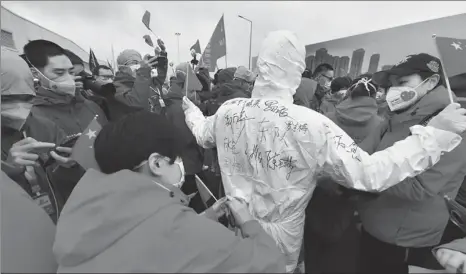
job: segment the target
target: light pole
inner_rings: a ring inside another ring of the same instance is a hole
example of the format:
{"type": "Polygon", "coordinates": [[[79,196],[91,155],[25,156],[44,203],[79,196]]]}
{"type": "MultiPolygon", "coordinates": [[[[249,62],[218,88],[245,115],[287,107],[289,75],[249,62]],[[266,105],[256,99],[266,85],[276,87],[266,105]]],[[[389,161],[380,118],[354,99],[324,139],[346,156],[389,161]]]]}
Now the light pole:
{"type": "Polygon", "coordinates": [[[249,54],[249,68],[251,71],[251,56],[252,40],[252,21],[240,15],[238,15],[238,17],[243,19],[249,22],[250,24],[250,37],[249,54]]]}
{"type": "Polygon", "coordinates": [[[179,42],[179,38],[181,34],[181,33],[178,32],[174,34],[177,36],[178,50],[178,65],[180,62],[180,51],[179,42]]]}

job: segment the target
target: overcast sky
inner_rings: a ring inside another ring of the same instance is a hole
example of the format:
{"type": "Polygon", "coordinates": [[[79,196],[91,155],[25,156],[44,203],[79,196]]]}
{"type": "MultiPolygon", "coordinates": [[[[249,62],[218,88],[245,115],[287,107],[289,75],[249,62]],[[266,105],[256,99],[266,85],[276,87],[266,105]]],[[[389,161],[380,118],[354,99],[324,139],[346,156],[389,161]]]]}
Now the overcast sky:
{"type": "MultiPolygon", "coordinates": [[[[107,1],[2,1],[1,5],[22,16],[75,42],[85,50],[92,48],[99,60],[111,59],[111,45],[113,44],[116,57],[123,49],[132,48],[139,50],[142,54],[150,53],[150,47],[144,43],[142,36],[149,33],[140,20],[146,9],[151,12],[151,28],[155,33],[163,38],[169,52],[169,59],[177,63],[177,40],[174,32],[180,32],[180,61],[190,61],[189,48],[199,39],[203,51],[219,19],[224,13],[228,60],[228,66],[248,65],[249,45],[249,23],[237,16],[241,15],[253,21],[252,57],[257,55],[262,41],[269,31],[284,29],[295,31],[305,45],[362,33],[466,12],[466,1],[384,2],[367,1],[355,2],[318,1],[312,2],[270,1],[169,1],[163,2],[107,1]]],[[[219,67],[225,67],[225,60],[221,58],[218,62],[219,67]]]]}

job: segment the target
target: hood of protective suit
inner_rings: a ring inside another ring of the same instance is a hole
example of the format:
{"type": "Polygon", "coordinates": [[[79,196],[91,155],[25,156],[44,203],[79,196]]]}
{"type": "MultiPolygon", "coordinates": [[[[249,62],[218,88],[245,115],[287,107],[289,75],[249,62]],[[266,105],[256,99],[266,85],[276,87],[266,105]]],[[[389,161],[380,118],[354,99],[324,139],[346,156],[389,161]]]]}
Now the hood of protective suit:
{"type": "Polygon", "coordinates": [[[35,93],[34,85],[33,76],[26,62],[16,53],[6,49],[2,48],[1,51],[1,77],[0,81],[1,85],[1,96],[16,95],[30,95],[35,96],[36,92],[35,93]]]}
{"type": "Polygon", "coordinates": [[[293,102],[293,96],[301,82],[302,74],[305,68],[305,48],[303,44],[299,42],[296,35],[289,31],[274,31],[267,36],[262,45],[257,61],[258,75],[256,79],[254,89],[252,93],[252,98],[270,98],[281,99],[291,103],[293,102]]]}

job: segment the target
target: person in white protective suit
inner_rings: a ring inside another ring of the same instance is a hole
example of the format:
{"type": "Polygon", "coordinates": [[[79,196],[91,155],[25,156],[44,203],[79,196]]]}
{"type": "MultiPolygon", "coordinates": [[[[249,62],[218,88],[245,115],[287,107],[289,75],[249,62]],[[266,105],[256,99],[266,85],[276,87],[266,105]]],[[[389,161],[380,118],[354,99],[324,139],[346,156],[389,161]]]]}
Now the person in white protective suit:
{"type": "Polygon", "coordinates": [[[302,243],[304,226],[305,208],[311,198],[318,176],[331,176],[333,180],[346,187],[369,192],[380,192],[400,182],[407,177],[414,176],[438,162],[442,152],[449,152],[459,144],[461,137],[455,133],[463,132],[466,128],[466,111],[457,104],[452,104],[431,121],[428,126],[412,126],[411,136],[387,149],[370,155],[359,149],[347,134],[326,117],[310,109],[301,106],[293,105],[293,96],[300,83],[302,74],[305,68],[305,49],[293,33],[286,31],[277,31],[269,34],[263,43],[257,63],[259,74],[256,80],[251,99],[238,98],[227,101],[218,110],[215,115],[205,118],[197,107],[185,97],[183,101],[187,124],[200,145],[206,148],[217,147],[223,183],[228,196],[241,198],[248,202],[251,214],[275,240],[287,260],[287,272],[293,272],[296,267],[302,243]]]}

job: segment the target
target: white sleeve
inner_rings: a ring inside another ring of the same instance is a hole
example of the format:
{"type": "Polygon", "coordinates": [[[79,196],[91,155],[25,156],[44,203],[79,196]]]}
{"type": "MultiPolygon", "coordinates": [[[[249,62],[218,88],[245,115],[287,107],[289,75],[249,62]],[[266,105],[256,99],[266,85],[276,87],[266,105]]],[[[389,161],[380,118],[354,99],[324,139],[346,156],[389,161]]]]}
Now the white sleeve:
{"type": "Polygon", "coordinates": [[[319,158],[319,165],[321,169],[318,176],[329,176],[341,185],[359,190],[371,192],[380,192],[402,181],[408,177],[415,177],[438,162],[443,152],[451,152],[461,141],[461,137],[456,134],[431,127],[425,127],[417,125],[410,128],[412,135],[403,140],[397,142],[392,146],[382,151],[377,152],[371,155],[360,149],[347,134],[330,120],[325,120],[320,133],[324,143],[319,158]]]}
{"type": "Polygon", "coordinates": [[[216,147],[215,136],[215,126],[216,114],[206,118],[202,113],[198,107],[194,105],[185,111],[185,120],[188,127],[196,139],[199,146],[207,149],[216,147]]]}

